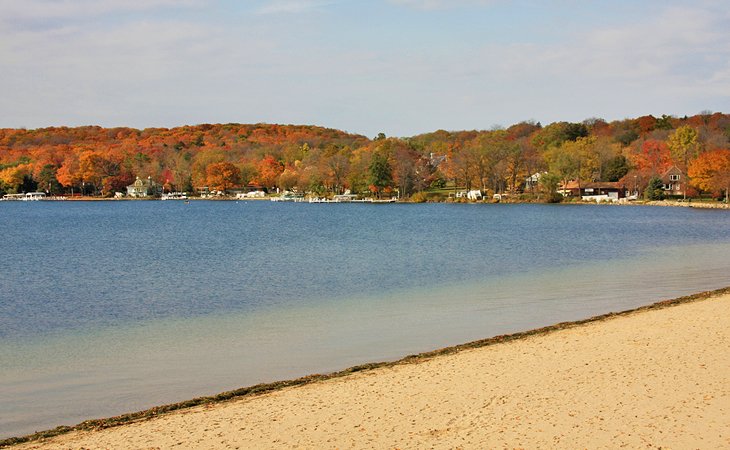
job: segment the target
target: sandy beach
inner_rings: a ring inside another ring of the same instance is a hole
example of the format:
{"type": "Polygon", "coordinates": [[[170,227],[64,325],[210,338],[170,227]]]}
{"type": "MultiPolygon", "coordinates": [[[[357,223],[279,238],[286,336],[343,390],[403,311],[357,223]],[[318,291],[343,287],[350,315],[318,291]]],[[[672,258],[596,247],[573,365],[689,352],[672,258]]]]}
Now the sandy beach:
{"type": "Polygon", "coordinates": [[[730,296],[725,294],[662,308],[644,310],[481,347],[389,366],[225,402],[176,411],[116,427],[89,431],[76,431],[44,441],[29,442],[13,448],[440,448],[730,448],[730,296]]]}

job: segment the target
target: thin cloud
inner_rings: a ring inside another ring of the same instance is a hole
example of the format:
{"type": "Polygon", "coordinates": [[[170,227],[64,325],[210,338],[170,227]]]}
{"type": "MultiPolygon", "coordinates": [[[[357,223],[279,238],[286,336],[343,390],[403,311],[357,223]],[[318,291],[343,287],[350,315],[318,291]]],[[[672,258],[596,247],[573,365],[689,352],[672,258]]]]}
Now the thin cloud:
{"type": "Polygon", "coordinates": [[[390,2],[396,4],[423,10],[439,10],[456,8],[460,7],[487,6],[497,3],[500,0],[390,0],[390,2]]]}
{"type": "Polygon", "coordinates": [[[257,14],[265,15],[270,14],[294,14],[303,13],[318,9],[333,3],[333,1],[300,0],[276,0],[274,1],[270,1],[259,7],[256,11],[257,14]]]}
{"type": "Polygon", "coordinates": [[[109,14],[128,12],[140,12],[166,8],[173,8],[177,9],[206,6],[211,0],[22,0],[0,0],[0,19],[7,22],[33,20],[65,19],[102,16],[109,14]]]}

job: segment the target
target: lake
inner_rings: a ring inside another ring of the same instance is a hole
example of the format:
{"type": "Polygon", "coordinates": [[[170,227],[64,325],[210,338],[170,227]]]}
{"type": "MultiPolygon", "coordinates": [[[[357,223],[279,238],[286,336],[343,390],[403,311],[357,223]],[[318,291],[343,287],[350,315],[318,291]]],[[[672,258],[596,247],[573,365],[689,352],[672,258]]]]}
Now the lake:
{"type": "Polygon", "coordinates": [[[0,273],[0,438],[142,409],[259,383],[337,370],[365,362],[389,360],[445,346],[634,307],[669,298],[730,285],[730,214],[724,210],[576,205],[409,204],[324,204],[202,201],[70,202],[4,202],[0,204],[0,245],[3,267],[0,273]]]}

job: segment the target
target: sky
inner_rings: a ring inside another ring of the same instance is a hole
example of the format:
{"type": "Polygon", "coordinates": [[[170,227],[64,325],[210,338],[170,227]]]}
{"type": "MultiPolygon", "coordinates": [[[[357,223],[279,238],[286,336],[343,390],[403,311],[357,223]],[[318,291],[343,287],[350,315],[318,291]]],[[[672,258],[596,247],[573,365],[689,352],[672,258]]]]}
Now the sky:
{"type": "Polygon", "coordinates": [[[319,125],[373,137],[379,133],[404,137],[437,130],[488,129],[524,121],[579,121],[595,117],[611,121],[648,114],[691,115],[704,111],[730,112],[730,11],[726,0],[371,0],[0,0],[0,128],[96,125],[104,126],[169,127],[207,123],[269,123],[319,125]]]}

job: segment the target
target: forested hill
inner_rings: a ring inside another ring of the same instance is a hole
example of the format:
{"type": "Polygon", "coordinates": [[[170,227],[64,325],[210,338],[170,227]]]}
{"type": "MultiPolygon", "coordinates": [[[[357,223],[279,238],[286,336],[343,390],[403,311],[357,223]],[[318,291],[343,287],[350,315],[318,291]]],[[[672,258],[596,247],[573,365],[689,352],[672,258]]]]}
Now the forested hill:
{"type": "Polygon", "coordinates": [[[58,193],[83,190],[88,195],[109,196],[124,190],[137,177],[153,179],[170,189],[192,191],[199,186],[221,189],[257,185],[268,188],[295,189],[322,194],[351,191],[381,195],[398,191],[403,196],[448,184],[487,190],[520,192],[525,189],[525,177],[544,171],[557,180],[614,181],[631,180],[631,184],[643,184],[675,165],[694,178],[693,187],[699,191],[721,192],[724,173],[730,173],[730,116],[722,113],[704,113],[689,117],[649,116],[610,122],[592,118],[579,123],[559,122],[544,125],[538,122],[522,122],[503,129],[483,131],[438,131],[407,138],[367,137],[316,126],[219,124],[147,129],[87,127],[56,127],[31,130],[19,129],[0,129],[0,192],[25,192],[36,190],[58,193]]]}
{"type": "Polygon", "coordinates": [[[19,129],[0,129],[0,146],[19,149],[46,146],[69,145],[89,145],[102,144],[114,146],[133,141],[143,149],[178,145],[182,147],[199,146],[216,146],[229,149],[250,148],[266,146],[275,147],[294,143],[302,144],[306,142],[311,146],[322,147],[329,145],[361,145],[369,141],[366,137],[332,129],[314,126],[257,124],[202,124],[193,126],[185,126],[174,128],[149,128],[142,130],[130,128],[103,128],[98,126],[68,127],[54,127],[31,130],[19,129]]]}
{"type": "Polygon", "coordinates": [[[309,148],[333,152],[366,146],[371,141],[363,136],[332,129],[314,126],[258,124],[203,124],[173,128],[149,128],[142,130],[130,128],[104,128],[96,126],[70,127],[53,127],[30,130],[20,129],[0,129],[0,191],[28,190],[36,182],[41,190],[50,185],[53,192],[61,192],[73,187],[79,188],[82,183],[91,185],[89,192],[108,193],[122,190],[138,176],[170,183],[174,188],[192,190],[193,182],[201,186],[206,184],[206,169],[211,163],[232,162],[245,171],[245,184],[260,176],[261,161],[272,162],[267,156],[275,156],[275,162],[292,162],[303,157],[303,151],[309,148]]]}

